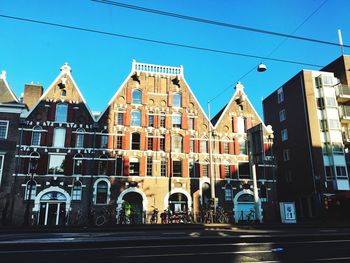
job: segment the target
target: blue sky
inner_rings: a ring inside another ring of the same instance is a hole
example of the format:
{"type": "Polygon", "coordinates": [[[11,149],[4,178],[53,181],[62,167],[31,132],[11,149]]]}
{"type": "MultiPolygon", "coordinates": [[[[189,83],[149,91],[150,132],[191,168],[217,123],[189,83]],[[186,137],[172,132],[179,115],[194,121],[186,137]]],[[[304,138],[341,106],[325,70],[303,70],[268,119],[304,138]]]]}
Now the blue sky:
{"type": "MultiPolygon", "coordinates": [[[[211,103],[212,117],[231,99],[234,83],[262,60],[167,46],[120,38],[0,18],[0,70],[7,70],[7,81],[18,96],[23,92],[24,83],[41,83],[45,90],[59,73],[59,69],[66,61],[71,65],[73,76],[89,105],[93,111],[103,111],[112,97],[131,70],[132,58],[140,62],[176,66],[183,65],[186,79],[204,109],[207,109],[207,101],[226,89],[224,93],[211,103]]],[[[187,21],[101,4],[86,0],[66,1],[58,0],[1,0],[0,14],[26,18],[158,40],[261,56],[267,56],[284,38],[187,21]]],[[[175,1],[153,0],[125,1],[120,2],[176,13],[289,34],[295,30],[325,0],[313,0],[219,1],[189,1],[181,0],[175,1]]],[[[294,35],[334,42],[338,42],[337,28],[342,29],[344,45],[350,42],[349,12],[350,0],[328,0],[294,35]]],[[[262,118],[262,99],[279,87],[302,69],[320,69],[315,67],[266,61],[268,71],[260,73],[254,70],[241,80],[249,98],[262,118]]],[[[281,59],[300,61],[324,66],[341,55],[339,47],[288,39],[271,57],[281,59]]]]}

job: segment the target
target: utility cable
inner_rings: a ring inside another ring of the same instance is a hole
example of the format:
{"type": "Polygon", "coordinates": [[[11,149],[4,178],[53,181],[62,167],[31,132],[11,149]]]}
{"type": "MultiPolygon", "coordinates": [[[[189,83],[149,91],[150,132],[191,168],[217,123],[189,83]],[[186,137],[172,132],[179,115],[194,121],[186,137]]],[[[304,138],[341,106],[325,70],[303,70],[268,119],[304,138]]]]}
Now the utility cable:
{"type": "MultiPolygon", "coordinates": [[[[254,32],[258,33],[271,35],[280,37],[284,37],[291,38],[299,40],[312,42],[322,44],[336,46],[341,46],[339,43],[332,42],[299,36],[296,36],[288,34],[250,27],[234,24],[223,22],[206,19],[197,17],[190,16],[169,12],[155,9],[147,8],[141,6],[131,5],[119,2],[107,0],[90,0],[93,2],[125,8],[130,9],[166,16],[186,20],[215,25],[225,27],[254,32]]],[[[349,45],[342,45],[345,47],[349,48],[349,45]]]]}
{"type": "Polygon", "coordinates": [[[67,25],[37,20],[20,17],[15,16],[11,16],[0,14],[1,19],[2,18],[20,21],[33,23],[63,28],[93,33],[105,35],[122,38],[129,39],[137,40],[146,42],[178,47],[187,48],[189,49],[205,51],[215,53],[253,58],[278,62],[285,63],[302,65],[314,67],[323,67],[320,65],[314,64],[298,61],[289,60],[274,58],[270,58],[262,56],[248,54],[216,49],[195,46],[177,43],[151,39],[121,34],[93,29],[67,25]]]}

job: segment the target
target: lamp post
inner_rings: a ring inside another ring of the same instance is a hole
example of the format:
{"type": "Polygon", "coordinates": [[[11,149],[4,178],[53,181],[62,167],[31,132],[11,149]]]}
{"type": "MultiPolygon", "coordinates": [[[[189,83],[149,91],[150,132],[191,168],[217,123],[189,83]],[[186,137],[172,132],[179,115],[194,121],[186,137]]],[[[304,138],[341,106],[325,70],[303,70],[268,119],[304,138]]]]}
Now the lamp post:
{"type": "Polygon", "coordinates": [[[208,100],[208,123],[209,139],[208,143],[209,149],[209,156],[210,174],[210,178],[211,194],[211,198],[213,203],[214,215],[216,214],[216,202],[215,197],[216,199],[215,190],[215,178],[213,164],[212,142],[212,131],[213,133],[212,126],[210,120],[210,100],[208,100]]]}
{"type": "MultiPolygon", "coordinates": [[[[24,226],[29,226],[30,216],[30,211],[29,213],[31,201],[32,197],[32,193],[34,180],[34,173],[35,173],[37,168],[38,162],[37,158],[31,158],[30,161],[30,172],[29,191],[27,201],[26,209],[24,215],[24,226]]],[[[26,190],[27,191],[27,187],[26,190]]],[[[27,196],[27,192],[26,193],[27,196]]]]}

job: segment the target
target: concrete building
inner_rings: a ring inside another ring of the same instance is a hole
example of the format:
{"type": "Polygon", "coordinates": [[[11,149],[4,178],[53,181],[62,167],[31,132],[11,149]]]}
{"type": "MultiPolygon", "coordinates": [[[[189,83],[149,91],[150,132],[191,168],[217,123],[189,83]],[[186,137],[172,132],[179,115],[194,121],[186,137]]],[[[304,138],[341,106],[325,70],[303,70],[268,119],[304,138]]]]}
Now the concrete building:
{"type": "Polygon", "coordinates": [[[255,207],[258,220],[273,220],[274,208],[274,181],[271,170],[263,165],[265,156],[268,152],[268,138],[273,131],[264,125],[247,98],[242,85],[238,84],[231,100],[213,120],[214,126],[208,118],[185,79],[183,68],[140,63],[133,61],[131,71],[102,113],[92,113],[71,74],[71,68],[66,64],[61,68],[61,72],[44,93],[41,86],[26,85],[23,99],[29,110],[21,115],[25,120],[22,139],[19,145],[19,173],[13,173],[18,182],[17,189],[22,199],[15,209],[16,219],[22,216],[24,223],[29,216],[32,224],[47,225],[82,224],[93,223],[99,215],[107,215],[113,219],[126,205],[133,211],[135,223],[147,223],[154,206],[161,211],[169,208],[175,213],[189,211],[195,213],[195,219],[199,220],[201,210],[208,208],[212,195],[209,184],[213,183],[218,204],[228,212],[232,221],[247,220],[247,214],[255,207]],[[257,178],[255,187],[251,171],[252,164],[250,156],[254,154],[262,160],[257,167],[257,178]],[[257,151],[250,151],[253,142],[247,142],[256,133],[257,151]],[[210,128],[214,132],[211,141],[209,135],[210,128]],[[210,163],[210,151],[214,158],[210,163]]]}
{"type": "Polygon", "coordinates": [[[324,216],[333,217],[342,217],[349,216],[349,143],[348,136],[350,92],[349,86],[350,80],[350,56],[342,56],[319,71],[303,70],[275,91],[263,101],[265,122],[273,126],[275,132],[274,151],[277,158],[278,197],[280,201],[295,201],[298,219],[315,218],[324,216]]]}

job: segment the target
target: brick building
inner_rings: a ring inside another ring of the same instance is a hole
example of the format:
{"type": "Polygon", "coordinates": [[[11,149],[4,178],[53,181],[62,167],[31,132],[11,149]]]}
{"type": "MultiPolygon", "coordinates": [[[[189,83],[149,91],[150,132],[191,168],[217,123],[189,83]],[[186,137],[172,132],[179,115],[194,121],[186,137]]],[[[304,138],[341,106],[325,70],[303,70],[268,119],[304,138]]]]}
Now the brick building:
{"type": "MultiPolygon", "coordinates": [[[[26,85],[23,99],[29,110],[21,115],[26,121],[23,128],[23,138],[20,143],[19,166],[17,191],[21,194],[22,200],[20,204],[16,205],[15,214],[23,214],[29,202],[33,224],[47,225],[80,224],[87,223],[108,208],[112,213],[112,217],[127,204],[133,209],[139,223],[149,222],[149,216],[154,207],[158,207],[161,211],[169,207],[174,212],[190,210],[197,214],[202,208],[206,207],[211,196],[210,189],[209,128],[214,129],[212,148],[215,191],[219,204],[232,214],[232,221],[245,220],[245,213],[254,205],[253,190],[248,144],[250,130],[258,133],[260,147],[259,156],[265,156],[268,146],[263,144],[273,132],[264,126],[243,91],[243,86],[239,84],[229,104],[213,119],[215,127],[211,123],[185,80],[182,67],[173,67],[139,63],[133,61],[131,71],[101,114],[94,114],[90,111],[86,102],[73,79],[70,68],[67,64],[62,67],[60,73],[48,89],[42,94],[42,86],[26,85]]],[[[267,220],[273,220],[266,215],[273,211],[273,183],[272,172],[266,168],[263,172],[258,168],[258,188],[262,197],[257,200],[259,207],[259,220],[264,215],[267,220]]]]}

